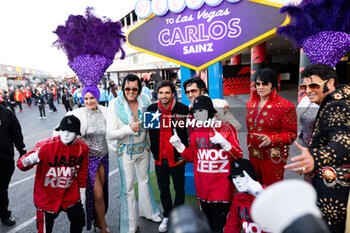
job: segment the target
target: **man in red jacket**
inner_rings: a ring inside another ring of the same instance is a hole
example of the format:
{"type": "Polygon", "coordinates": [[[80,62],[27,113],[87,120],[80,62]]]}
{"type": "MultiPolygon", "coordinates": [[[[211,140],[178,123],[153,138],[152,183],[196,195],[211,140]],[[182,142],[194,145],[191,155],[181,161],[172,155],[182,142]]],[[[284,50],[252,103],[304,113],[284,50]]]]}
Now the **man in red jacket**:
{"type": "Polygon", "coordinates": [[[232,196],[234,192],[234,185],[226,178],[230,173],[230,163],[236,159],[242,157],[242,151],[239,144],[235,128],[229,123],[217,121],[214,116],[216,112],[213,106],[212,100],[207,96],[199,96],[194,101],[192,110],[196,123],[196,127],[190,135],[190,145],[188,149],[182,143],[179,137],[175,134],[170,138],[170,142],[182,156],[188,161],[194,163],[194,174],[196,193],[201,209],[205,214],[209,222],[211,229],[215,232],[222,232],[226,222],[226,216],[229,210],[232,196]]]}
{"type": "Polygon", "coordinates": [[[48,233],[52,232],[54,221],[62,210],[66,212],[71,223],[70,228],[70,232],[81,233],[85,224],[85,216],[82,203],[85,199],[85,190],[87,182],[88,162],[88,148],[87,144],[77,137],[80,133],[80,123],[79,119],[72,115],[63,118],[59,126],[55,131],[60,131],[59,136],[48,138],[37,143],[36,147],[30,152],[20,158],[17,162],[18,168],[24,171],[31,169],[35,165],[37,165],[34,188],[34,203],[37,209],[37,225],[39,233],[47,232],[48,233]]]}
{"type": "Polygon", "coordinates": [[[259,178],[259,182],[267,186],[284,178],[284,167],[288,159],[289,153],[289,147],[297,137],[297,119],[295,106],[290,102],[277,94],[278,83],[277,80],[277,75],[271,68],[265,68],[255,73],[255,84],[256,90],[251,93],[251,97],[247,104],[247,109],[246,120],[248,132],[247,137],[247,142],[249,154],[249,159],[252,163],[259,178]]]}

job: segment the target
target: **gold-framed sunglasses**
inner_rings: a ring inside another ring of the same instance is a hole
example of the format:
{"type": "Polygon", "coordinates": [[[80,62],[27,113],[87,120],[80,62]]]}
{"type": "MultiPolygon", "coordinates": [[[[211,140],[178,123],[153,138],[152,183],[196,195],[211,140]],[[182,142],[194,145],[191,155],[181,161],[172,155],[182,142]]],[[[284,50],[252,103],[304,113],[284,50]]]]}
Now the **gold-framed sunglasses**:
{"type": "Polygon", "coordinates": [[[327,82],[329,80],[326,80],[320,83],[315,82],[313,83],[307,84],[303,84],[299,85],[300,90],[305,91],[306,91],[307,88],[310,88],[310,90],[319,90],[321,86],[327,82]]]}

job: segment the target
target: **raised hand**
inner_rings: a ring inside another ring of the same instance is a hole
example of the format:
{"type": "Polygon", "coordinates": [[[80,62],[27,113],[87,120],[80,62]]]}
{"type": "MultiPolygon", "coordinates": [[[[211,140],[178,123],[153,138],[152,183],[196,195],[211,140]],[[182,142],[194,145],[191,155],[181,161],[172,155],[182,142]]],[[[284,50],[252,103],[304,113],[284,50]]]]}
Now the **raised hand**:
{"type": "Polygon", "coordinates": [[[244,174],[248,181],[247,182],[247,191],[251,194],[255,196],[257,196],[261,191],[262,193],[263,189],[262,185],[258,182],[252,179],[249,175],[245,170],[243,170],[243,174],[244,174]]]}
{"type": "Polygon", "coordinates": [[[220,144],[222,148],[226,151],[228,151],[232,149],[232,147],[231,143],[224,138],[220,133],[215,130],[215,134],[214,136],[209,138],[210,141],[215,144],[220,144]]]}
{"type": "Polygon", "coordinates": [[[178,152],[181,153],[185,150],[185,147],[181,141],[181,139],[179,138],[175,129],[173,129],[173,135],[169,140],[169,141],[178,152]]]}
{"type": "Polygon", "coordinates": [[[130,122],[129,125],[131,129],[135,132],[139,132],[141,129],[141,125],[142,121],[139,121],[137,122],[134,115],[133,117],[133,121],[130,122]]]}

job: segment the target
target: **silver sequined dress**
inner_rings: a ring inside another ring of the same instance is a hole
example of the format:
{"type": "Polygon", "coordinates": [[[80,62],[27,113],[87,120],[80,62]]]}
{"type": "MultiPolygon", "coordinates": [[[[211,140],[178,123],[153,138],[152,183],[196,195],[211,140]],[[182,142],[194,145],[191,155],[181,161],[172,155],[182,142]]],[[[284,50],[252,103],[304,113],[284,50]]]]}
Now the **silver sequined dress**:
{"type": "Polygon", "coordinates": [[[89,147],[89,156],[96,157],[102,157],[108,153],[108,147],[106,137],[106,123],[104,118],[102,114],[99,110],[95,110],[87,109],[87,129],[86,134],[82,137],[89,147]]]}

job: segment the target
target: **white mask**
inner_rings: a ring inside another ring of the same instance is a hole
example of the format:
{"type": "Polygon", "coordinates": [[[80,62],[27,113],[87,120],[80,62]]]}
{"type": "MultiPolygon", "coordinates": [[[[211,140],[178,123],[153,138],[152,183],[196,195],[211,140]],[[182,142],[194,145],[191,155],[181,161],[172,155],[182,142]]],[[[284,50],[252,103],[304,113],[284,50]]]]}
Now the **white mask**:
{"type": "Polygon", "coordinates": [[[194,117],[196,121],[201,121],[203,122],[208,120],[208,110],[204,109],[196,109],[198,110],[194,110],[193,113],[194,117]]]}
{"type": "Polygon", "coordinates": [[[75,132],[71,132],[67,130],[64,131],[62,130],[59,131],[60,138],[62,142],[63,143],[67,145],[68,144],[74,141],[77,135],[75,132]]]}
{"type": "Polygon", "coordinates": [[[246,175],[242,174],[241,175],[237,175],[232,177],[232,180],[234,184],[238,191],[239,192],[248,192],[248,183],[250,179],[246,175]]]}

